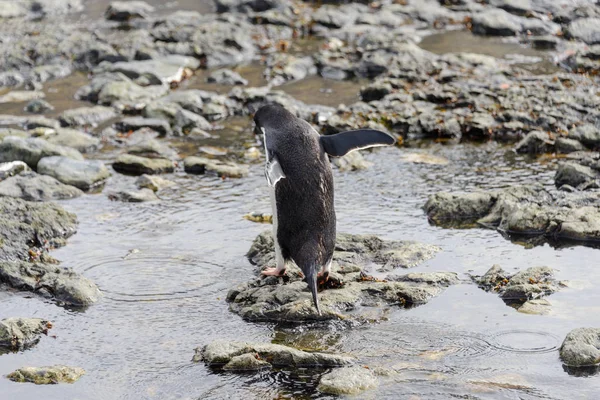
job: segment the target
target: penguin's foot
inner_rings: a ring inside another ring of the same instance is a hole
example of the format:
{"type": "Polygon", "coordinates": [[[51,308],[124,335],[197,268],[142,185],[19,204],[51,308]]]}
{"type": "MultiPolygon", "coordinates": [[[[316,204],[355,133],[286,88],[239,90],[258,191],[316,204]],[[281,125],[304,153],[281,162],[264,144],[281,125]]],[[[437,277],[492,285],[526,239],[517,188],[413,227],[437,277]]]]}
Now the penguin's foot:
{"type": "Polygon", "coordinates": [[[284,276],[286,272],[286,269],[281,269],[281,270],[275,267],[273,268],[267,268],[261,271],[261,274],[265,276],[284,276]]]}
{"type": "Polygon", "coordinates": [[[318,285],[324,285],[329,279],[329,271],[322,271],[324,272],[319,272],[317,275],[317,281],[318,285]]]}

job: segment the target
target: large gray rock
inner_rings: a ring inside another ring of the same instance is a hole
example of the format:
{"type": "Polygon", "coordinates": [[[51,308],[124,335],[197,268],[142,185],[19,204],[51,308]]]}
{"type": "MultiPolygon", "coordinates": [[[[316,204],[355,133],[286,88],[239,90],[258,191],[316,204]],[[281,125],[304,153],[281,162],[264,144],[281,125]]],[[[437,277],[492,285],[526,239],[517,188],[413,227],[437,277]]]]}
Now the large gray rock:
{"type": "Polygon", "coordinates": [[[590,45],[600,43],[600,18],[580,18],[570,23],[567,29],[568,35],[573,38],[581,40],[590,45]]]}
{"type": "Polygon", "coordinates": [[[323,375],[317,388],[320,392],[333,395],[355,395],[361,393],[362,391],[375,388],[378,384],[378,379],[372,371],[362,366],[354,366],[350,367],[335,369],[323,375]]]}
{"type": "Polygon", "coordinates": [[[61,305],[80,307],[88,306],[98,301],[101,295],[100,291],[94,283],[69,268],[65,268],[54,264],[35,263],[22,261],[0,261],[0,282],[20,291],[29,291],[46,298],[52,299],[61,305]]]}
{"type": "Polygon", "coordinates": [[[560,188],[564,185],[569,185],[575,188],[589,186],[589,183],[600,179],[600,172],[597,171],[587,166],[582,165],[570,162],[559,165],[554,179],[555,181],[555,185],[560,188]]]}
{"type": "Polygon", "coordinates": [[[52,327],[51,323],[45,320],[36,318],[7,318],[0,321],[0,348],[4,348],[15,351],[30,347],[38,342],[41,334],[47,334],[48,330],[52,327]]]}
{"type": "Polygon", "coordinates": [[[29,201],[38,201],[61,200],[73,198],[81,196],[82,192],[77,188],[60,182],[51,176],[39,175],[32,171],[27,172],[11,177],[0,182],[0,197],[11,197],[18,198],[29,201]]]}
{"type": "Polygon", "coordinates": [[[162,119],[154,118],[130,117],[123,119],[115,124],[115,128],[120,132],[125,132],[136,131],[142,128],[149,128],[157,132],[163,136],[167,135],[171,133],[171,129],[168,122],[162,119]]]}
{"type": "Polygon", "coordinates": [[[104,184],[110,173],[102,161],[92,160],[74,160],[64,157],[47,157],[40,160],[37,167],[37,171],[41,174],[52,176],[62,183],[73,186],[85,191],[104,184]]]}
{"type": "Polygon", "coordinates": [[[540,131],[532,131],[525,136],[515,147],[515,151],[519,153],[540,154],[548,153],[554,151],[555,147],[555,141],[546,132],[540,131]]]}
{"type": "MultiPolygon", "coordinates": [[[[363,322],[368,319],[382,317],[384,312],[378,307],[385,307],[391,304],[403,306],[423,304],[441,293],[448,285],[458,283],[458,279],[455,273],[437,273],[436,276],[425,274],[389,277],[384,280],[377,279],[367,275],[366,268],[374,263],[385,264],[391,259],[398,260],[398,255],[394,253],[410,253],[409,245],[426,246],[412,242],[384,241],[375,236],[339,234],[338,236],[330,280],[324,285],[328,288],[319,293],[321,314],[317,313],[306,284],[301,277],[300,270],[294,265],[290,265],[287,270],[288,282],[282,286],[276,277],[261,278],[242,284],[228,293],[227,298],[232,311],[251,321],[277,321],[302,322],[320,320],[334,320],[363,322]]],[[[273,240],[270,233],[266,232],[256,238],[248,254],[249,260],[261,268],[273,265],[275,261],[273,240]]],[[[411,253],[413,266],[428,259],[433,255],[427,252],[417,252],[411,253]]]]}
{"type": "Polygon", "coordinates": [[[12,91],[4,95],[0,96],[0,104],[5,103],[10,103],[27,102],[38,99],[41,99],[45,97],[45,94],[43,92],[35,91],[12,91]]]}
{"type": "Polygon", "coordinates": [[[65,111],[61,114],[60,119],[61,123],[66,126],[89,126],[94,127],[103,122],[116,116],[115,112],[112,108],[101,106],[94,106],[90,107],[82,107],[65,111]]]}
{"type": "Polygon", "coordinates": [[[159,200],[154,191],[148,188],[143,188],[137,191],[131,190],[125,190],[108,194],[109,198],[116,201],[131,202],[135,203],[151,201],[155,201],[159,200]]]}
{"type": "Polygon", "coordinates": [[[135,182],[136,186],[141,189],[146,188],[156,192],[165,188],[170,187],[175,185],[175,183],[169,180],[162,178],[158,176],[150,175],[141,175],[135,182]]]}
{"type": "Polygon", "coordinates": [[[107,82],[97,94],[97,103],[104,105],[111,105],[122,110],[141,110],[154,99],[158,98],[165,95],[169,92],[169,87],[165,84],[155,84],[148,86],[141,86],[129,80],[115,81],[107,82]]]}
{"type": "Polygon", "coordinates": [[[588,147],[592,148],[592,149],[600,147],[600,128],[593,124],[582,124],[582,125],[575,127],[569,131],[569,138],[574,139],[579,141],[588,147]]]}
{"type": "Polygon", "coordinates": [[[152,85],[168,84],[181,82],[188,74],[186,68],[193,70],[199,68],[200,64],[198,60],[191,57],[176,55],[163,56],[164,57],[147,60],[132,61],[111,63],[107,62],[102,62],[94,72],[99,73],[106,72],[121,73],[131,79],[136,80],[142,78],[152,85]]]}
{"type": "Polygon", "coordinates": [[[105,13],[105,17],[107,20],[120,21],[128,21],[132,19],[140,18],[144,19],[148,17],[148,15],[154,11],[154,7],[142,1],[117,1],[111,2],[105,13]]]}
{"type": "Polygon", "coordinates": [[[230,161],[223,161],[201,157],[192,156],[185,158],[184,163],[185,172],[193,174],[204,174],[208,172],[216,173],[218,175],[222,177],[227,177],[240,178],[248,175],[248,166],[244,165],[240,165],[230,161]]]}
{"type": "Polygon", "coordinates": [[[0,144],[0,162],[23,161],[31,168],[35,169],[40,160],[45,157],[56,156],[61,156],[77,160],[83,160],[83,156],[77,150],[70,148],[49,143],[45,140],[38,138],[29,138],[25,139],[17,137],[6,137],[0,144]]]}
{"type": "Polygon", "coordinates": [[[560,349],[560,357],[563,363],[571,367],[586,367],[600,365],[600,328],[577,328],[568,333],[560,349]]]}
{"type": "Polygon", "coordinates": [[[231,342],[220,340],[196,349],[193,361],[198,362],[202,361],[211,366],[221,366],[225,369],[232,370],[244,370],[262,368],[266,366],[290,367],[297,368],[322,367],[333,367],[354,364],[354,358],[347,356],[317,352],[306,352],[282,345],[266,343],[231,342]],[[265,360],[268,364],[258,363],[248,357],[238,358],[249,353],[254,358],[265,360]]]}
{"type": "Polygon", "coordinates": [[[181,135],[187,135],[194,131],[199,129],[204,131],[213,129],[212,125],[202,116],[194,113],[185,109],[181,109],[176,112],[174,119],[174,130],[181,135]]]}
{"type": "Polygon", "coordinates": [[[54,106],[42,99],[37,99],[29,102],[28,102],[24,108],[24,111],[31,113],[37,114],[41,114],[50,111],[54,110],[54,106]]]}
{"type": "Polygon", "coordinates": [[[150,139],[146,140],[140,141],[127,148],[127,153],[142,157],[153,158],[162,158],[166,159],[175,160],[179,158],[179,157],[176,151],[163,142],[155,139],[150,139]]]}
{"type": "Polygon", "coordinates": [[[15,382],[25,383],[26,382],[33,383],[39,385],[65,383],[74,383],[86,373],[82,368],[59,365],[54,366],[40,367],[23,367],[7,375],[7,378],[15,382]]]}
{"type": "Polygon", "coordinates": [[[514,36],[521,32],[521,26],[517,18],[505,11],[500,9],[488,9],[472,16],[472,30],[474,34],[497,36],[514,36]]]}
{"type": "Polygon", "coordinates": [[[247,85],[248,81],[245,79],[238,73],[229,69],[219,69],[210,73],[210,74],[207,78],[207,82],[211,83],[215,83],[223,85],[232,85],[230,86],[239,85],[247,85]]]}
{"type": "Polygon", "coordinates": [[[45,246],[57,248],[65,244],[67,238],[76,232],[77,220],[75,215],[67,212],[58,205],[50,203],[38,203],[28,202],[20,199],[5,197],[0,197],[0,244],[0,261],[21,260],[29,260],[37,254],[44,256],[45,246]]]}
{"type": "Polygon", "coordinates": [[[457,226],[471,226],[478,224],[489,227],[496,227],[499,231],[517,235],[524,235],[532,237],[546,237],[553,241],[562,239],[586,242],[600,240],[600,200],[597,195],[560,192],[549,192],[538,186],[514,186],[503,190],[469,193],[440,193],[430,196],[424,208],[431,223],[448,227],[457,226]]]}
{"type": "Polygon", "coordinates": [[[148,158],[127,154],[122,154],[113,162],[113,168],[118,172],[134,175],[170,173],[174,171],[175,166],[172,160],[157,158],[148,158]]]}
{"type": "Polygon", "coordinates": [[[75,129],[63,128],[59,128],[54,133],[46,136],[45,139],[50,143],[57,145],[73,148],[83,153],[91,152],[97,150],[100,144],[100,140],[99,139],[88,134],[75,129]]]}

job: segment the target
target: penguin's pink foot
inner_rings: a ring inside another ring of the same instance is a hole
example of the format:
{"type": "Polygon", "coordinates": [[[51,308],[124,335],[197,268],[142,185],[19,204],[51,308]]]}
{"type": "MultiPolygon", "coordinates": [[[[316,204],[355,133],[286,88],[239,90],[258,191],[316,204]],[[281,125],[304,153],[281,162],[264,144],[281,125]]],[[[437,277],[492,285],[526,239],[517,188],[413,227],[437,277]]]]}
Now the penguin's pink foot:
{"type": "Polygon", "coordinates": [[[265,276],[281,276],[285,275],[286,271],[285,269],[280,270],[275,267],[276,268],[267,268],[261,271],[261,274],[265,276]]]}
{"type": "Polygon", "coordinates": [[[323,272],[318,272],[317,276],[317,280],[318,284],[325,284],[329,279],[329,272],[327,271],[323,272]]]}

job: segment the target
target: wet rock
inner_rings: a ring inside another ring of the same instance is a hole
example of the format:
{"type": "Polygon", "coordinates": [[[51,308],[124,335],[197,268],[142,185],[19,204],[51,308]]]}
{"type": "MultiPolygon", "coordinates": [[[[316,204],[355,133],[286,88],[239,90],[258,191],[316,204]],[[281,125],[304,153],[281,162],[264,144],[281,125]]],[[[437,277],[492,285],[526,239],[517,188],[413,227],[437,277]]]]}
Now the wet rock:
{"type": "Polygon", "coordinates": [[[600,129],[593,124],[583,124],[574,128],[569,131],[569,138],[580,141],[582,143],[586,146],[593,149],[600,148],[600,129]]]}
{"type": "Polygon", "coordinates": [[[355,21],[359,14],[358,10],[353,7],[337,7],[329,5],[324,5],[317,10],[312,16],[313,22],[326,28],[342,28],[343,26],[351,24],[355,21]]]}
{"type": "Polygon", "coordinates": [[[165,188],[170,187],[175,185],[175,183],[169,180],[162,178],[158,176],[148,175],[141,175],[136,181],[135,183],[138,188],[146,188],[156,192],[165,188]]]}
{"type": "Polygon", "coordinates": [[[547,35],[549,36],[537,36],[530,38],[531,44],[534,49],[543,50],[555,50],[560,40],[554,36],[547,35]]]}
{"type": "Polygon", "coordinates": [[[28,171],[29,167],[24,162],[20,161],[11,161],[13,162],[0,163],[0,182],[12,176],[20,174],[21,172],[28,171]]]}
{"type": "Polygon", "coordinates": [[[45,93],[37,91],[12,91],[4,95],[0,96],[0,104],[5,103],[13,103],[26,102],[30,101],[45,98],[45,93]]]}
{"type": "Polygon", "coordinates": [[[111,3],[105,13],[105,18],[108,20],[118,21],[123,22],[138,18],[144,19],[148,17],[148,15],[154,11],[154,7],[142,1],[116,1],[111,3]]]}
{"type": "Polygon", "coordinates": [[[508,304],[516,304],[519,311],[524,306],[523,313],[530,313],[540,306],[547,306],[550,304],[538,303],[532,303],[531,301],[550,295],[558,290],[558,286],[554,278],[554,271],[548,267],[531,267],[515,274],[511,275],[506,272],[498,265],[494,265],[486,274],[481,277],[473,277],[474,281],[484,290],[498,293],[501,298],[508,304]]]}
{"type": "Polygon", "coordinates": [[[131,202],[137,203],[140,202],[155,201],[159,200],[153,190],[147,188],[143,188],[137,191],[131,190],[125,190],[109,194],[109,198],[114,201],[131,202]]]}
{"type": "Polygon", "coordinates": [[[237,357],[248,354],[254,358],[263,361],[272,366],[300,368],[321,367],[333,367],[349,365],[355,361],[352,357],[318,352],[309,352],[298,350],[284,345],[265,343],[267,344],[242,342],[216,341],[201,348],[195,349],[195,354],[193,361],[198,362],[202,361],[211,366],[224,366],[223,369],[240,370],[255,369],[256,366],[266,366],[266,364],[256,362],[247,357],[239,358],[237,357]]]}
{"type": "Polygon", "coordinates": [[[92,160],[74,160],[64,157],[54,156],[41,159],[37,167],[37,171],[41,174],[52,176],[64,184],[74,186],[82,190],[87,191],[99,186],[103,185],[110,175],[110,173],[102,161],[92,160]]]}
{"type": "Polygon", "coordinates": [[[33,383],[39,385],[66,383],[73,383],[80,379],[86,372],[81,368],[59,365],[54,366],[42,367],[23,367],[7,375],[7,378],[11,380],[11,381],[24,383],[25,382],[33,383]]]}
{"type": "Polygon", "coordinates": [[[123,110],[141,110],[150,102],[155,99],[165,95],[169,92],[168,86],[164,84],[155,84],[148,86],[141,86],[130,80],[107,82],[97,94],[97,103],[104,105],[111,105],[123,110]]]}
{"type": "Polygon", "coordinates": [[[66,126],[89,126],[94,127],[103,122],[116,116],[115,112],[112,108],[101,106],[94,106],[90,107],[82,107],[65,111],[61,114],[60,119],[61,123],[66,126]]]}
{"type": "Polygon", "coordinates": [[[490,9],[472,16],[472,32],[476,34],[496,36],[516,36],[521,30],[521,26],[516,19],[507,12],[499,9],[490,9]]]}
{"type": "Polygon", "coordinates": [[[77,220],[75,215],[67,212],[58,205],[50,203],[38,203],[28,202],[20,199],[5,197],[0,197],[0,243],[0,261],[13,260],[30,260],[34,254],[39,254],[42,258],[46,246],[57,248],[62,246],[68,237],[76,232],[77,220]]]}
{"type": "Polygon", "coordinates": [[[239,74],[229,69],[221,69],[211,72],[207,78],[207,82],[211,83],[215,83],[223,85],[232,85],[230,86],[238,85],[242,85],[244,86],[248,84],[248,81],[239,74]]]}
{"type": "Polygon", "coordinates": [[[560,349],[560,357],[563,363],[571,367],[585,367],[594,366],[600,364],[600,329],[596,328],[577,328],[568,333],[560,349]]]}
{"type": "Polygon", "coordinates": [[[555,146],[556,150],[560,153],[569,153],[586,150],[582,143],[577,140],[563,137],[556,138],[555,146]]]}
{"type": "Polygon", "coordinates": [[[5,86],[11,87],[12,86],[18,86],[24,83],[26,79],[22,74],[17,71],[4,71],[0,73],[0,87],[5,86]]]}
{"type": "Polygon", "coordinates": [[[125,118],[115,124],[115,128],[120,132],[125,132],[136,131],[142,128],[149,128],[159,133],[160,135],[165,136],[171,133],[171,128],[168,122],[164,120],[155,118],[129,117],[130,118],[125,118]]]}
{"type": "Polygon", "coordinates": [[[175,131],[182,135],[187,135],[197,129],[202,130],[212,130],[212,126],[203,116],[199,115],[184,109],[180,109],[175,113],[174,126],[175,131]]]}
{"type": "Polygon", "coordinates": [[[265,71],[265,77],[273,85],[277,86],[289,81],[294,81],[303,79],[310,75],[316,74],[317,70],[312,57],[308,56],[299,58],[289,54],[283,53],[276,53],[271,56],[267,62],[267,67],[265,71]]]}
{"type": "MultiPolygon", "coordinates": [[[[383,264],[387,261],[396,259],[394,252],[412,253],[412,261],[415,265],[419,256],[421,262],[432,256],[419,250],[413,252],[408,246],[421,244],[410,242],[384,241],[375,236],[368,236],[339,234],[337,241],[329,287],[318,294],[322,315],[316,314],[307,285],[302,280],[298,267],[290,265],[287,270],[288,279],[285,284],[279,283],[279,279],[273,277],[254,280],[239,286],[228,293],[227,300],[232,311],[251,321],[287,321],[296,323],[309,321],[338,320],[349,322],[364,322],[369,319],[382,317],[383,311],[378,307],[386,307],[391,304],[403,306],[416,305],[425,303],[442,292],[449,282],[456,283],[449,275],[446,280],[424,274],[410,277],[389,277],[386,281],[367,276],[365,268],[373,263],[383,264]]],[[[250,261],[261,267],[273,265],[275,256],[272,236],[266,232],[256,238],[248,254],[250,261]]]]}
{"type": "Polygon", "coordinates": [[[256,54],[256,49],[251,37],[248,33],[253,31],[253,26],[240,20],[236,21],[225,21],[212,19],[210,22],[204,23],[197,27],[191,35],[190,41],[200,47],[202,55],[205,61],[202,63],[208,68],[213,68],[240,65],[252,61],[256,54]]]}
{"type": "Polygon", "coordinates": [[[173,84],[179,83],[191,74],[185,69],[194,70],[200,67],[199,61],[191,57],[179,55],[171,55],[147,60],[110,63],[102,61],[93,73],[104,73],[108,72],[117,73],[121,73],[133,80],[140,80],[142,79],[150,85],[173,84]]]}
{"type": "Polygon", "coordinates": [[[531,11],[532,6],[529,0],[492,0],[488,3],[493,6],[504,10],[512,14],[524,16],[531,11]]]}
{"type": "Polygon", "coordinates": [[[368,168],[372,164],[365,160],[361,153],[357,151],[349,153],[342,157],[336,157],[331,159],[333,164],[341,171],[346,171],[363,170],[368,168]]]}
{"type": "Polygon", "coordinates": [[[35,345],[39,340],[41,334],[47,334],[48,330],[52,328],[52,324],[48,321],[36,318],[7,318],[0,321],[0,348],[6,348],[13,351],[21,350],[35,345]]]}
{"type": "Polygon", "coordinates": [[[60,128],[45,137],[46,141],[55,145],[72,148],[84,153],[91,152],[97,150],[100,144],[100,140],[99,139],[88,134],[75,129],[64,128],[60,128]]]}
{"type": "Polygon", "coordinates": [[[142,157],[151,158],[162,158],[166,159],[175,160],[179,158],[177,152],[164,143],[155,139],[149,139],[147,140],[139,141],[127,149],[127,153],[142,157]]]}
{"type": "Polygon", "coordinates": [[[89,280],[70,269],[51,264],[45,264],[37,262],[11,261],[0,261],[0,281],[15,289],[23,291],[29,291],[46,298],[50,298],[62,305],[81,307],[90,305],[98,300],[101,294],[97,286],[89,280]]]}
{"type": "Polygon", "coordinates": [[[569,37],[581,40],[590,45],[595,44],[600,44],[600,18],[582,18],[571,22],[567,28],[567,32],[569,37]]]}
{"type": "Polygon", "coordinates": [[[533,238],[546,238],[552,241],[564,239],[585,242],[599,240],[598,229],[600,225],[600,202],[594,195],[560,192],[550,192],[538,186],[529,187],[515,186],[503,190],[487,192],[480,192],[459,194],[455,193],[440,193],[429,197],[425,210],[431,223],[444,226],[468,226],[476,223],[488,227],[496,227],[499,231],[514,235],[523,235],[533,238]]]}
{"type": "Polygon", "coordinates": [[[39,83],[43,83],[52,80],[67,77],[74,71],[70,65],[60,64],[53,64],[51,65],[43,65],[33,68],[31,75],[32,82],[39,83]]]}
{"type": "Polygon", "coordinates": [[[185,158],[184,163],[185,172],[193,174],[204,174],[208,172],[216,173],[218,175],[222,177],[240,178],[248,175],[248,167],[245,165],[240,165],[230,161],[223,161],[201,157],[190,156],[190,157],[185,158]]]}
{"type": "Polygon", "coordinates": [[[24,111],[31,113],[38,114],[40,114],[54,110],[54,108],[51,104],[46,101],[42,99],[36,99],[31,101],[25,106],[24,111]]]}
{"type": "Polygon", "coordinates": [[[576,188],[580,187],[589,186],[589,183],[600,179],[600,172],[594,170],[590,167],[574,163],[564,163],[559,165],[558,169],[555,176],[555,185],[559,188],[564,185],[569,185],[576,188]]]}
{"type": "Polygon", "coordinates": [[[335,369],[328,373],[322,376],[317,389],[323,393],[334,395],[355,395],[361,393],[362,391],[375,388],[378,384],[377,378],[371,370],[361,366],[350,367],[335,369]]]}
{"type": "Polygon", "coordinates": [[[29,171],[6,179],[0,182],[0,196],[19,198],[29,201],[38,201],[61,200],[78,197],[83,194],[79,189],[62,183],[50,176],[39,175],[32,171],[29,171]]]}
{"type": "Polygon", "coordinates": [[[117,158],[113,164],[113,168],[118,172],[134,175],[168,173],[173,172],[175,167],[173,161],[167,159],[157,158],[152,159],[128,154],[122,154],[117,158]]]}
{"type": "Polygon", "coordinates": [[[39,161],[43,158],[53,156],[61,156],[77,160],[83,160],[81,153],[74,149],[67,147],[52,144],[42,139],[36,138],[29,138],[25,139],[16,137],[6,137],[0,144],[0,162],[22,161],[35,170],[39,161]]]}
{"type": "Polygon", "coordinates": [[[30,117],[25,120],[24,125],[25,129],[32,130],[38,128],[43,128],[43,127],[47,128],[58,129],[60,126],[60,122],[54,119],[41,116],[33,116],[35,117],[30,117]]]}
{"type": "Polygon", "coordinates": [[[540,131],[534,131],[527,134],[515,147],[515,151],[519,153],[540,154],[548,153],[554,151],[555,147],[555,142],[548,133],[540,131]]]}
{"type": "Polygon", "coordinates": [[[271,9],[276,8],[288,2],[282,2],[270,0],[216,0],[215,3],[218,13],[232,12],[234,11],[243,12],[247,12],[251,11],[258,12],[265,11],[271,9]]]}
{"type": "Polygon", "coordinates": [[[544,299],[537,299],[531,300],[526,301],[526,302],[516,310],[521,313],[535,315],[548,315],[551,311],[551,304],[548,300],[544,299]]]}

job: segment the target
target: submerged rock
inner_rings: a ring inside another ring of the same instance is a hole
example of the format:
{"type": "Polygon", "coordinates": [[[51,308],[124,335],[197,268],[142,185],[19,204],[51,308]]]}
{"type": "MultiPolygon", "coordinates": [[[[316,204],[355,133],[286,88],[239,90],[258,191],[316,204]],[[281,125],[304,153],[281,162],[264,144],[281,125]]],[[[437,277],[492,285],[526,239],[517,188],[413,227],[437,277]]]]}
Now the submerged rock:
{"type": "Polygon", "coordinates": [[[7,375],[7,378],[15,382],[27,382],[39,385],[65,383],[73,383],[80,379],[86,372],[82,368],[59,365],[55,366],[41,367],[23,367],[7,375]]]}
{"type": "Polygon", "coordinates": [[[550,192],[538,186],[529,187],[523,186],[515,186],[501,190],[485,192],[463,193],[440,193],[430,196],[424,208],[431,223],[447,227],[480,225],[486,227],[492,227],[509,234],[533,237],[543,237],[552,241],[562,240],[589,241],[600,241],[600,200],[595,194],[580,193],[550,192]]]}
{"type": "Polygon", "coordinates": [[[117,1],[111,2],[105,13],[106,20],[121,21],[119,22],[127,21],[138,18],[144,19],[148,17],[148,14],[153,12],[155,8],[144,2],[135,0],[137,1],[117,1]]]}
{"type": "Polygon", "coordinates": [[[39,161],[37,168],[40,174],[48,175],[53,177],[65,184],[77,187],[82,190],[87,191],[93,188],[103,185],[110,175],[110,173],[102,161],[94,160],[74,160],[64,157],[46,157],[39,161]]]}
{"type": "Polygon", "coordinates": [[[568,333],[560,349],[560,357],[564,364],[571,367],[588,367],[600,364],[600,328],[577,328],[568,333]]]}
{"type": "Polygon", "coordinates": [[[174,171],[175,167],[173,161],[161,158],[148,158],[127,154],[122,154],[113,162],[113,168],[118,172],[135,175],[169,173],[174,171]]]}
{"type": "MultiPolygon", "coordinates": [[[[251,321],[278,321],[301,322],[320,320],[341,320],[363,322],[369,319],[382,317],[373,315],[390,305],[411,306],[425,303],[442,292],[446,286],[459,282],[455,274],[447,273],[446,280],[425,275],[390,277],[384,280],[374,278],[366,274],[365,268],[374,262],[389,267],[398,266],[415,265],[432,257],[439,248],[412,242],[385,241],[375,236],[339,234],[329,282],[325,284],[328,288],[319,293],[321,316],[315,311],[307,285],[302,281],[300,270],[294,265],[288,266],[286,284],[281,284],[277,277],[259,278],[240,285],[228,293],[227,300],[232,311],[251,321]],[[416,251],[410,248],[415,245],[416,251]]],[[[249,260],[261,268],[274,264],[274,246],[271,234],[266,232],[257,237],[248,253],[249,260]]]]}
{"type": "Polygon", "coordinates": [[[222,177],[242,178],[248,175],[248,166],[244,165],[240,165],[230,161],[223,161],[201,157],[189,156],[184,161],[185,172],[193,174],[204,174],[207,172],[212,172],[222,177]]]}
{"type": "Polygon", "coordinates": [[[42,158],[53,156],[61,156],[77,160],[83,160],[83,156],[77,150],[67,147],[49,143],[45,140],[38,138],[29,138],[25,139],[12,136],[4,138],[0,145],[0,162],[23,161],[32,169],[36,169],[39,162],[42,158]]]}
{"type": "Polygon", "coordinates": [[[143,188],[137,191],[130,190],[132,191],[125,190],[109,194],[109,198],[112,200],[116,200],[126,202],[133,202],[135,203],[151,201],[155,201],[159,200],[154,191],[148,188],[143,188]]]}
{"type": "Polygon", "coordinates": [[[193,361],[197,362],[204,361],[207,365],[222,367],[227,370],[254,370],[272,366],[281,367],[306,368],[315,367],[332,367],[349,365],[356,361],[352,357],[334,354],[301,351],[284,345],[241,342],[216,341],[208,345],[196,349],[193,361]]]}
{"type": "Polygon", "coordinates": [[[365,390],[375,388],[378,384],[378,379],[371,370],[361,366],[353,366],[351,367],[335,369],[328,373],[322,376],[317,389],[323,393],[334,395],[355,395],[365,390]]]}
{"type": "Polygon", "coordinates": [[[156,176],[143,174],[135,182],[136,186],[141,189],[142,188],[146,188],[156,192],[165,188],[170,187],[175,185],[175,182],[156,176]]]}
{"type": "Polygon", "coordinates": [[[524,313],[543,313],[547,311],[541,306],[550,306],[548,302],[540,302],[535,300],[549,295],[555,292],[559,289],[554,277],[554,271],[548,267],[531,267],[512,275],[508,274],[499,265],[495,265],[481,277],[475,276],[472,279],[484,290],[497,293],[507,304],[516,305],[517,310],[524,313]]]}
{"type": "Polygon", "coordinates": [[[32,171],[11,177],[0,182],[0,197],[4,196],[18,198],[29,201],[38,201],[61,200],[79,197],[83,194],[80,190],[75,187],[67,185],[50,176],[39,175],[32,171]]]}
{"type": "Polygon", "coordinates": [[[30,347],[39,341],[40,335],[47,334],[48,330],[52,328],[52,324],[46,320],[35,318],[7,318],[0,321],[0,348],[6,348],[13,351],[21,350],[30,347]]]}

